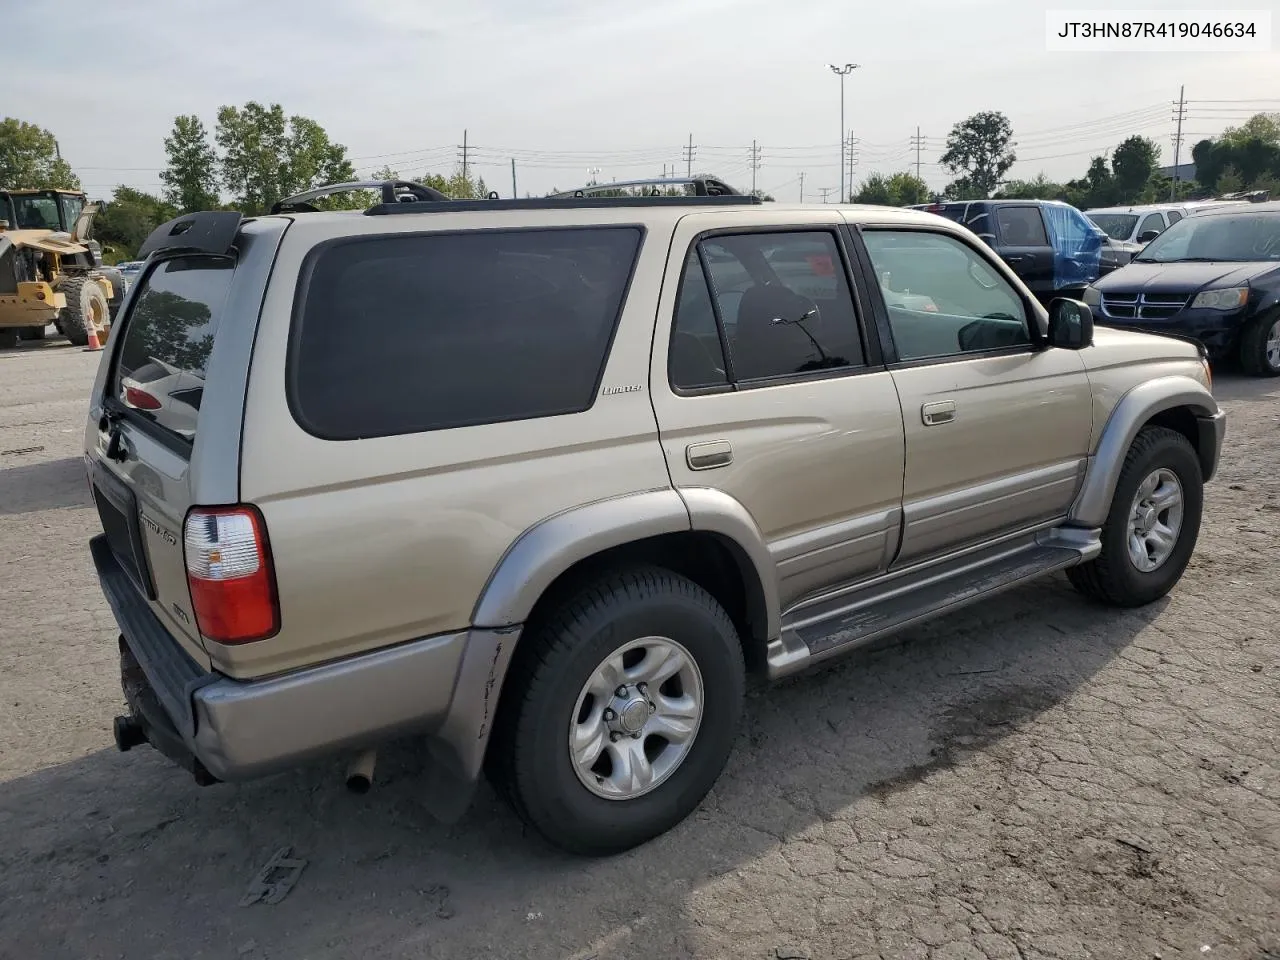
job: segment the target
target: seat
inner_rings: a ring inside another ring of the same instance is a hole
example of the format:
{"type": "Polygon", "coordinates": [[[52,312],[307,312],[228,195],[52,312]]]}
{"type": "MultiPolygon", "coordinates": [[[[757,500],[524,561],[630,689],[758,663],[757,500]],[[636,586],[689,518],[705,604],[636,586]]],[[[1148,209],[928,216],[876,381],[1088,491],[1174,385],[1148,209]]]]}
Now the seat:
{"type": "Polygon", "coordinates": [[[811,314],[806,322],[811,328],[819,318],[815,302],[795,293],[775,280],[750,287],[744,294],[739,304],[736,331],[732,346],[734,370],[738,379],[752,379],[798,372],[804,369],[817,369],[831,362],[815,338],[813,329],[806,330],[799,320],[811,314]]]}

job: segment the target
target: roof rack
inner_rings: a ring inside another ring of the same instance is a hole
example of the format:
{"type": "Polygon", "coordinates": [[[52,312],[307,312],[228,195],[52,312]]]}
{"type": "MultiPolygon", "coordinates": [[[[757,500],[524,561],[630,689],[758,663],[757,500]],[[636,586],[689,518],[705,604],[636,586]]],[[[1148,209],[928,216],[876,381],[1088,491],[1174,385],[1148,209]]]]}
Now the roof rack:
{"type": "Polygon", "coordinates": [[[450,201],[449,196],[435,189],[412,181],[395,180],[346,182],[321,186],[283,199],[272,206],[271,213],[276,214],[283,212],[318,212],[312,201],[336,194],[361,190],[378,190],[383,204],[450,201]]]}
{"type": "Polygon", "coordinates": [[[613,197],[564,195],[538,198],[479,200],[454,200],[445,205],[433,202],[402,202],[374,205],[363,212],[368,216],[374,216],[439,212],[459,212],[509,210],[545,210],[668,207],[747,206],[762,203],[757,197],[740,195],[720,196],[633,196],[613,197]]]}
{"type": "Polygon", "coordinates": [[[693,186],[693,196],[703,197],[716,196],[745,196],[725,182],[713,177],[689,177],[687,178],[653,178],[601,184],[594,183],[565,192],[554,194],[555,198],[583,197],[595,194],[607,194],[621,190],[634,190],[649,187],[651,191],[648,196],[659,197],[664,195],[664,190],[679,186],[693,186]]]}

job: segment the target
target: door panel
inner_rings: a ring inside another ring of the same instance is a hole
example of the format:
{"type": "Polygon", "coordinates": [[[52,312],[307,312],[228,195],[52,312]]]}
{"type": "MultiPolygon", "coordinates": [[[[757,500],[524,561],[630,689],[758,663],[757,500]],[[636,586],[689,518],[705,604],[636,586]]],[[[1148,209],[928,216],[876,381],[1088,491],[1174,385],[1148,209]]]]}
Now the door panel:
{"type": "Polygon", "coordinates": [[[724,215],[698,214],[683,218],[675,234],[662,295],[652,360],[651,390],[668,467],[676,489],[710,487],[731,495],[750,512],[776,562],[782,608],[810,594],[885,569],[899,538],[904,449],[902,415],[890,373],[865,366],[860,351],[836,214],[808,215],[800,237],[773,244],[788,229],[785,217],[765,211],[752,215],[750,228],[732,236],[710,237],[698,258],[698,235],[724,223],[724,215]],[[758,377],[771,354],[769,332],[789,332],[795,314],[816,320],[773,351],[789,369],[809,351],[810,357],[791,376],[758,377]],[[768,233],[754,241],[748,229],[768,233]],[[752,249],[764,251],[763,261],[752,256],[752,249]]]}
{"type": "Polygon", "coordinates": [[[1048,294],[1054,290],[1054,253],[1040,208],[1035,205],[1021,206],[998,204],[993,211],[999,253],[1034,294],[1048,294]]]}
{"type": "Polygon", "coordinates": [[[1032,347],[1024,298],[989,261],[989,255],[959,236],[925,231],[865,230],[865,250],[877,275],[901,273],[927,263],[931,269],[917,272],[912,292],[935,305],[931,312],[896,306],[892,289],[882,295],[898,361],[890,365],[903,409],[906,455],[903,497],[904,526],[902,544],[892,565],[900,567],[1065,515],[1080,485],[1092,428],[1092,393],[1079,353],[1032,347]]]}

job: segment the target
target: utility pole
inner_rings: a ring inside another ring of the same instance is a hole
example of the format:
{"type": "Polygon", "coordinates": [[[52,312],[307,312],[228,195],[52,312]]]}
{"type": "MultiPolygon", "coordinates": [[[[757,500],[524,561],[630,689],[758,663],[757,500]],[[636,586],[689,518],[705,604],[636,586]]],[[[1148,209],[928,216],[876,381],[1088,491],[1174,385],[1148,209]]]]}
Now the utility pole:
{"type": "Polygon", "coordinates": [[[689,134],[688,146],[684,148],[685,159],[687,168],[687,177],[692,179],[692,165],[696,148],[693,142],[693,135],[689,134]]]}
{"type": "Polygon", "coordinates": [[[1179,181],[1180,149],[1183,141],[1182,132],[1182,124],[1186,114],[1185,85],[1181,85],[1180,94],[1174,113],[1174,118],[1176,122],[1176,132],[1173,138],[1175,149],[1175,159],[1170,198],[1171,203],[1176,200],[1179,181]]]}
{"type": "Polygon", "coordinates": [[[918,180],[922,180],[921,167],[921,153],[924,139],[921,133],[919,125],[917,127],[916,133],[911,139],[911,146],[914,147],[916,154],[916,176],[918,180]]]}
{"type": "Polygon", "coordinates": [[[751,192],[754,196],[757,191],[757,173],[761,166],[760,159],[760,150],[757,141],[753,140],[751,151],[750,165],[752,173],[752,182],[751,192]]]}
{"type": "Polygon", "coordinates": [[[848,140],[848,182],[846,192],[842,196],[841,202],[852,202],[852,190],[854,183],[854,168],[859,162],[857,155],[856,146],[860,141],[850,130],[848,140]]]}
{"type": "Polygon", "coordinates": [[[468,131],[464,129],[464,133],[463,142],[461,146],[461,167],[463,180],[469,183],[468,172],[468,131]]]}
{"type": "Polygon", "coordinates": [[[799,189],[800,193],[799,200],[800,204],[804,202],[804,187],[805,173],[801,172],[799,175],[799,189]]]}
{"type": "Polygon", "coordinates": [[[514,157],[511,160],[512,186],[512,192],[513,190],[512,198],[517,199],[518,197],[516,175],[516,163],[514,157]]]}
{"type": "Polygon", "coordinates": [[[829,202],[828,198],[835,188],[824,187],[819,189],[819,191],[822,195],[822,202],[825,204],[829,202]]]}
{"type": "Polygon", "coordinates": [[[859,64],[847,63],[842,67],[829,63],[830,68],[840,79],[840,147],[841,151],[839,168],[841,181],[841,195],[844,195],[844,165],[845,157],[844,153],[845,123],[845,78],[854,70],[859,68],[859,64]]]}

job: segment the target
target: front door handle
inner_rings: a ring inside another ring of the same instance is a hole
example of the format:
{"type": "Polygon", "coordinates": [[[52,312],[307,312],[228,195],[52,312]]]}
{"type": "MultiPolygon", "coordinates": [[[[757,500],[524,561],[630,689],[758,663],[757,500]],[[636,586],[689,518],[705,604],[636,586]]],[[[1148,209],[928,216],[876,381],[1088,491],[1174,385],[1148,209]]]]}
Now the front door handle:
{"type": "Polygon", "coordinates": [[[924,425],[929,426],[944,424],[953,421],[956,415],[956,405],[954,401],[940,401],[923,404],[921,410],[921,414],[924,425]]]}
{"type": "Polygon", "coordinates": [[[686,447],[686,460],[688,467],[692,470],[704,470],[727,466],[732,463],[732,451],[730,443],[724,440],[718,440],[691,444],[686,447]]]}

